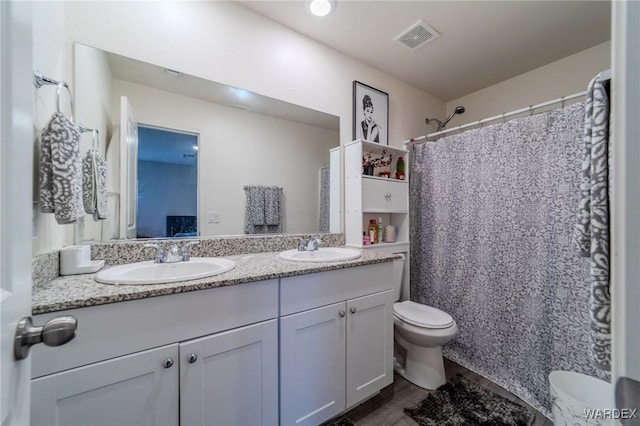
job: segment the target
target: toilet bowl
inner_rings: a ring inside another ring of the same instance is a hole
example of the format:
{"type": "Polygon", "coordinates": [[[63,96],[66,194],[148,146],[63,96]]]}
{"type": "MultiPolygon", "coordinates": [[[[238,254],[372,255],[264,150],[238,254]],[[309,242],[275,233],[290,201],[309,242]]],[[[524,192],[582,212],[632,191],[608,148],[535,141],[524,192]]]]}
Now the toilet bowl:
{"type": "MultiPolygon", "coordinates": [[[[441,347],[452,339],[458,330],[456,323],[450,315],[436,308],[411,301],[405,300],[394,303],[394,336],[395,344],[394,359],[395,357],[394,368],[396,372],[417,386],[427,389],[435,389],[446,382],[442,351],[441,347]]],[[[408,285],[404,281],[404,259],[394,261],[394,278],[396,282],[396,300],[401,300],[403,294],[408,300],[408,285]]]]}

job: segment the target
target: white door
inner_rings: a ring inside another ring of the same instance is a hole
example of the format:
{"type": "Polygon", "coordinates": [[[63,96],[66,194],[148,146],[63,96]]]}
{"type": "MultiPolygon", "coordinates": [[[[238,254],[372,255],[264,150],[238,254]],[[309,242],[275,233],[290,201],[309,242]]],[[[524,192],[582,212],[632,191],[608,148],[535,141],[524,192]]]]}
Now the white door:
{"type": "Polygon", "coordinates": [[[137,164],[138,142],[138,123],[134,116],[131,105],[126,97],[122,96],[121,98],[120,151],[120,238],[136,238],[137,194],[137,164]]]}
{"type": "MultiPolygon", "coordinates": [[[[640,409],[640,334],[637,329],[640,322],[640,249],[640,185],[640,128],[637,121],[640,116],[640,56],[640,3],[636,1],[614,1],[612,5],[612,49],[613,57],[612,82],[614,153],[615,164],[613,221],[612,280],[613,379],[617,409],[640,409]]],[[[624,421],[624,425],[640,425],[640,412],[635,412],[635,418],[624,421]]]]}
{"type": "Polygon", "coordinates": [[[31,309],[31,243],[32,223],[31,196],[32,192],[33,130],[32,98],[33,94],[32,47],[32,29],[31,6],[28,2],[1,2],[0,3],[1,52],[0,81],[0,290],[0,325],[1,329],[0,352],[0,423],[4,426],[29,425],[29,394],[30,360],[15,361],[13,339],[17,323],[23,317],[30,315],[31,309]]]}
{"type": "Polygon", "coordinates": [[[32,380],[32,398],[35,403],[31,411],[31,425],[36,426],[120,426],[124,425],[149,426],[178,426],[179,387],[178,343],[77,368],[32,380]]]}
{"type": "Polygon", "coordinates": [[[185,426],[203,425],[220,426],[224,425],[235,426],[278,425],[278,368],[277,321],[275,319],[189,341],[180,344],[180,425],[185,426]]]}
{"type": "Polygon", "coordinates": [[[283,317],[280,323],[280,371],[281,425],[317,425],[345,410],[345,336],[346,306],[345,302],[339,303],[283,317]]]}
{"type": "Polygon", "coordinates": [[[347,350],[346,408],[350,408],[387,386],[393,383],[393,290],[383,292],[354,299],[347,301],[347,330],[346,334],[347,350]]]}

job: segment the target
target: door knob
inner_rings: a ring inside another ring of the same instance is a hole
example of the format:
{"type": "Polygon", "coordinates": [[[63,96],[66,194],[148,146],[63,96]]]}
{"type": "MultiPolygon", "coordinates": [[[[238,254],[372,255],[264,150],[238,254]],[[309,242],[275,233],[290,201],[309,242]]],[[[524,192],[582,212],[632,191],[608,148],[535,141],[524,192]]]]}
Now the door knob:
{"type": "Polygon", "coordinates": [[[357,311],[355,307],[353,305],[350,309],[350,312],[353,314],[355,314],[357,311]]]}
{"type": "Polygon", "coordinates": [[[198,358],[196,354],[193,353],[189,355],[187,361],[192,364],[196,362],[198,358]]]}
{"type": "Polygon", "coordinates": [[[69,315],[54,317],[46,322],[44,326],[33,326],[32,317],[23,317],[18,323],[14,339],[14,356],[16,360],[23,360],[28,356],[30,347],[35,344],[42,343],[48,346],[60,346],[70,341],[75,337],[77,328],[77,319],[69,315]]]}
{"type": "Polygon", "coordinates": [[[164,361],[163,362],[163,367],[165,368],[169,368],[173,366],[174,362],[172,358],[168,358],[164,361]]]}
{"type": "Polygon", "coordinates": [[[341,317],[345,317],[346,314],[344,310],[342,310],[339,312],[339,316],[341,317]]]}

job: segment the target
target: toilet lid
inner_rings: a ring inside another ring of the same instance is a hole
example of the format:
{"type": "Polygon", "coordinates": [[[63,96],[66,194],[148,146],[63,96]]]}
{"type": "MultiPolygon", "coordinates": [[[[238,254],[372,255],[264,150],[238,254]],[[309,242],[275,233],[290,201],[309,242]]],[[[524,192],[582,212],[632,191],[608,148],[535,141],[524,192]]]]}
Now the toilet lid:
{"type": "Polygon", "coordinates": [[[394,304],[394,314],[407,323],[420,327],[437,329],[450,327],[453,323],[453,318],[448,314],[436,308],[411,301],[406,301],[394,304]]]}

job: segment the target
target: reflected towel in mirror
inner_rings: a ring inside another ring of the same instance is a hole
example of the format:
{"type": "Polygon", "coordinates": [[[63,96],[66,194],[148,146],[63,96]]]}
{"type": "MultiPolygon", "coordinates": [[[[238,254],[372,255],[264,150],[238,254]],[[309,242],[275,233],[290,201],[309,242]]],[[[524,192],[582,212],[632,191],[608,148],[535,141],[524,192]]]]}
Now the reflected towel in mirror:
{"type": "Polygon", "coordinates": [[[83,161],[82,169],[83,177],[83,199],[84,209],[87,214],[93,215],[94,220],[103,220],[107,218],[107,192],[106,187],[107,165],[104,159],[97,150],[91,149],[87,153],[83,161]]]}
{"type": "Polygon", "coordinates": [[[265,187],[265,221],[268,226],[275,226],[279,225],[281,221],[280,206],[280,198],[282,192],[282,188],[272,186],[270,187],[265,187]]]}
{"type": "Polygon", "coordinates": [[[265,221],[265,187],[261,186],[251,185],[243,187],[247,194],[247,205],[246,207],[249,213],[251,224],[258,226],[264,225],[265,221]]]}
{"type": "Polygon", "coordinates": [[[248,185],[243,187],[246,194],[245,221],[245,234],[283,233],[282,199],[283,188],[272,186],[248,185]]]}

